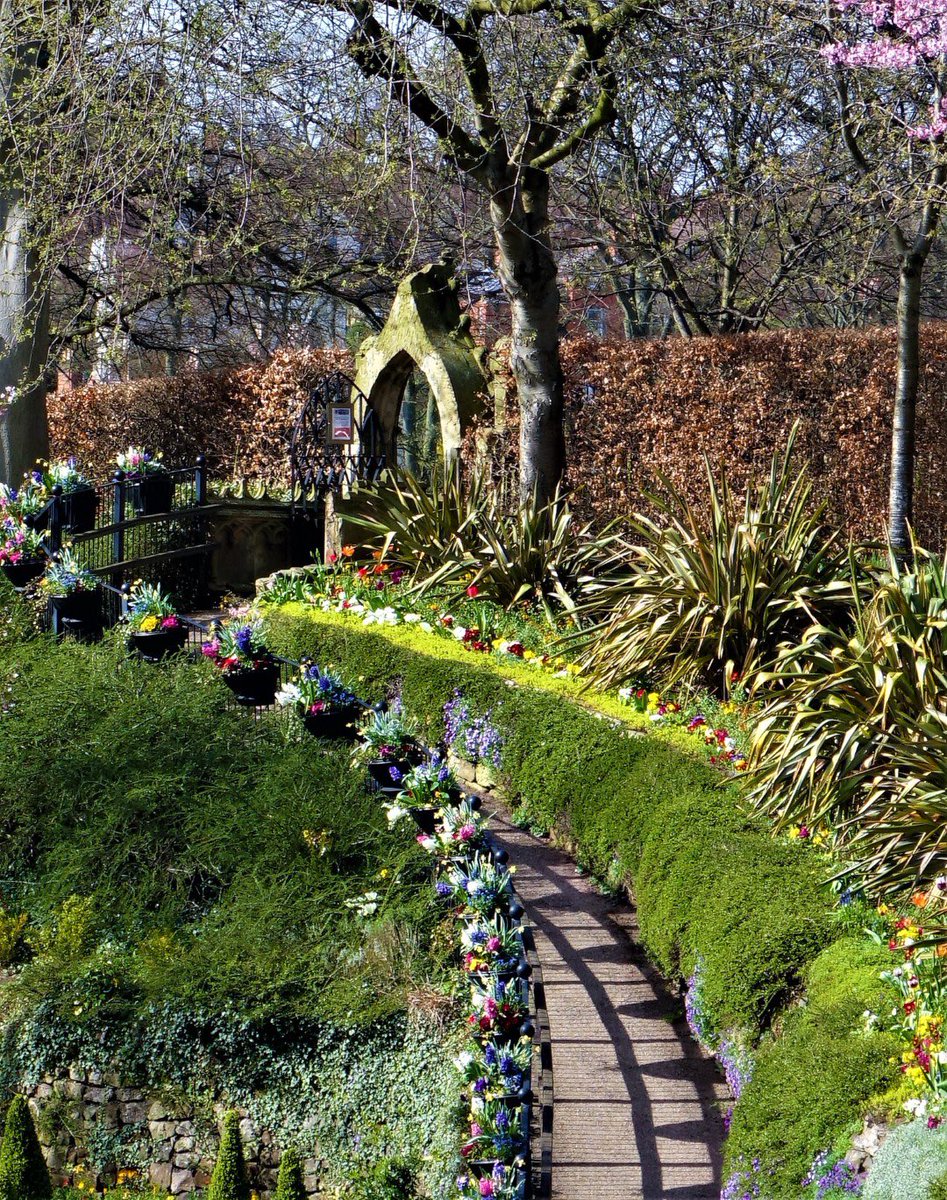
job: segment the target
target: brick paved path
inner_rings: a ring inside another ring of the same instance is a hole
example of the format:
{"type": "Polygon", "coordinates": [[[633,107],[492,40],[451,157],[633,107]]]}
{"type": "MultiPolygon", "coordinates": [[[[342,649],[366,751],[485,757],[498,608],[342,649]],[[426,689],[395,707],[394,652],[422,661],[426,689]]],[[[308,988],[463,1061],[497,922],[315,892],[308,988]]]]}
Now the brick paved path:
{"type": "Polygon", "coordinates": [[[516,886],[532,923],[542,974],[550,1029],[553,1071],[552,1200],[718,1200],[720,1192],[721,1105],[726,1093],[716,1069],[691,1040],[682,1018],[672,1022],[673,1006],[636,942],[633,910],[599,894],[563,852],[513,826],[500,812],[490,826],[516,865],[516,886]]]}

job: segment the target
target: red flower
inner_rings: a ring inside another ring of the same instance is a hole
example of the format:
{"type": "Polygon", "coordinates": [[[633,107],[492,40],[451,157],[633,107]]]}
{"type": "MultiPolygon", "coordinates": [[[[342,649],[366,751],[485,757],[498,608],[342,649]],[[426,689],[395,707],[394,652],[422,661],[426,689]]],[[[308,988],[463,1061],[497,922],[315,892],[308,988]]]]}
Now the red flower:
{"type": "Polygon", "coordinates": [[[338,561],[338,554],[334,552],[330,552],[327,557],[329,562],[333,564],[338,561]]]}
{"type": "Polygon", "coordinates": [[[906,1014],[909,1015],[915,1011],[916,1005],[916,1001],[910,1000],[904,1003],[903,1007],[906,1014]]]}
{"type": "Polygon", "coordinates": [[[479,590],[476,585],[472,584],[466,589],[467,596],[471,598],[475,598],[479,594],[479,590]]]}

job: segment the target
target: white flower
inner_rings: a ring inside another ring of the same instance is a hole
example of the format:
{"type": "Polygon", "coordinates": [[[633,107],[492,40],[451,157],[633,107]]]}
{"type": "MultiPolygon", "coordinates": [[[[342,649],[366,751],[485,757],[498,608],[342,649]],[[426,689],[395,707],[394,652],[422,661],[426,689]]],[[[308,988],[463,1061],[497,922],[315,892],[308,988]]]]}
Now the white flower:
{"type": "Polygon", "coordinates": [[[392,827],[409,814],[408,810],[403,808],[396,804],[392,804],[387,807],[386,811],[388,823],[392,827]]]}
{"type": "Polygon", "coordinates": [[[405,623],[412,624],[421,622],[422,619],[420,615],[415,613],[406,613],[403,618],[405,623]]]}
{"type": "Polygon", "coordinates": [[[455,1063],[459,1070],[464,1070],[472,1064],[473,1060],[473,1055],[468,1051],[464,1051],[455,1059],[455,1063]]]}
{"type": "Polygon", "coordinates": [[[475,895],[481,892],[483,887],[482,881],[478,879],[468,879],[466,886],[466,891],[471,895],[475,895]]]}
{"type": "Polygon", "coordinates": [[[363,618],[363,624],[368,625],[372,624],[393,626],[399,623],[398,615],[395,609],[389,606],[383,607],[366,612],[363,618]]]}
{"type": "Polygon", "coordinates": [[[618,699],[624,703],[628,703],[631,699],[633,695],[633,689],[629,686],[618,689],[618,699]]]}
{"type": "Polygon", "coordinates": [[[433,632],[433,627],[430,622],[426,621],[421,621],[419,627],[421,629],[429,633],[433,632]]]}
{"type": "Polygon", "coordinates": [[[432,853],[437,847],[436,841],[431,836],[418,836],[417,840],[419,845],[425,850],[432,853]]]}
{"type": "Polygon", "coordinates": [[[916,1117],[921,1117],[927,1114],[927,1104],[926,1100],[914,1097],[907,1100],[903,1103],[904,1109],[916,1117]]]}
{"type": "Polygon", "coordinates": [[[359,897],[348,899],[344,901],[345,905],[356,912],[360,917],[368,917],[374,914],[378,909],[379,894],[375,891],[369,891],[359,897]]]}
{"type": "Polygon", "coordinates": [[[287,706],[295,704],[303,698],[299,688],[296,684],[289,682],[284,685],[277,693],[276,698],[277,703],[282,706],[287,706]]]}
{"type": "Polygon", "coordinates": [[[453,637],[459,641],[463,641],[468,631],[463,627],[458,625],[453,628],[452,631],[453,637]]]}

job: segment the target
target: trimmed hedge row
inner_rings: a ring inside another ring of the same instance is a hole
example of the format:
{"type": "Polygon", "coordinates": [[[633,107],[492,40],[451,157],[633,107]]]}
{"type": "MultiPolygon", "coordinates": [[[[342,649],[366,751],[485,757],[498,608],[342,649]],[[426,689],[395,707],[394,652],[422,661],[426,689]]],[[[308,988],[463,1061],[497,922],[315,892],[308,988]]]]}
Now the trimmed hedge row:
{"type": "Polygon", "coordinates": [[[503,738],[502,783],[520,818],[568,840],[582,864],[599,876],[628,887],[635,895],[643,943],[655,963],[671,978],[685,978],[701,959],[703,1001],[718,1029],[741,1028],[761,1037],[757,1073],[735,1108],[727,1158],[730,1168],[765,1154],[766,1193],[776,1197],[800,1195],[799,1183],[816,1153],[850,1129],[867,1102],[891,1081],[889,1039],[860,1030],[860,1013],[878,1002],[880,954],[862,938],[847,938],[816,857],[806,846],[773,841],[763,823],[742,811],[736,788],[688,749],[682,731],[650,727],[647,735],[575,703],[577,684],[566,680],[529,678],[529,668],[513,667],[509,673],[412,627],[366,627],[342,615],[321,613],[300,604],[268,610],[269,643],[278,652],[296,658],[310,657],[347,675],[367,698],[382,699],[396,683],[407,711],[424,723],[432,740],[443,736],[442,707],[458,689],[476,714],[486,713],[503,738]]]}

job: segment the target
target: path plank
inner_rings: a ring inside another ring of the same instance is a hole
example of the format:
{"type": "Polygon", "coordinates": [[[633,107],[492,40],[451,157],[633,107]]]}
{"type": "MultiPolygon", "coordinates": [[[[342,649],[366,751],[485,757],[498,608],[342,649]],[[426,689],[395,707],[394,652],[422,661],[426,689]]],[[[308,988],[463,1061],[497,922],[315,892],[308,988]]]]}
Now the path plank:
{"type": "Polygon", "coordinates": [[[635,940],[636,928],[633,910],[602,895],[577,870],[573,861],[546,841],[516,828],[502,810],[491,822],[491,830],[516,866],[515,884],[533,927],[542,973],[551,1036],[554,1098],[552,1142],[551,1200],[719,1200],[725,1086],[713,1064],[693,1042],[682,1019],[672,1022],[673,1003],[635,940]]]}

